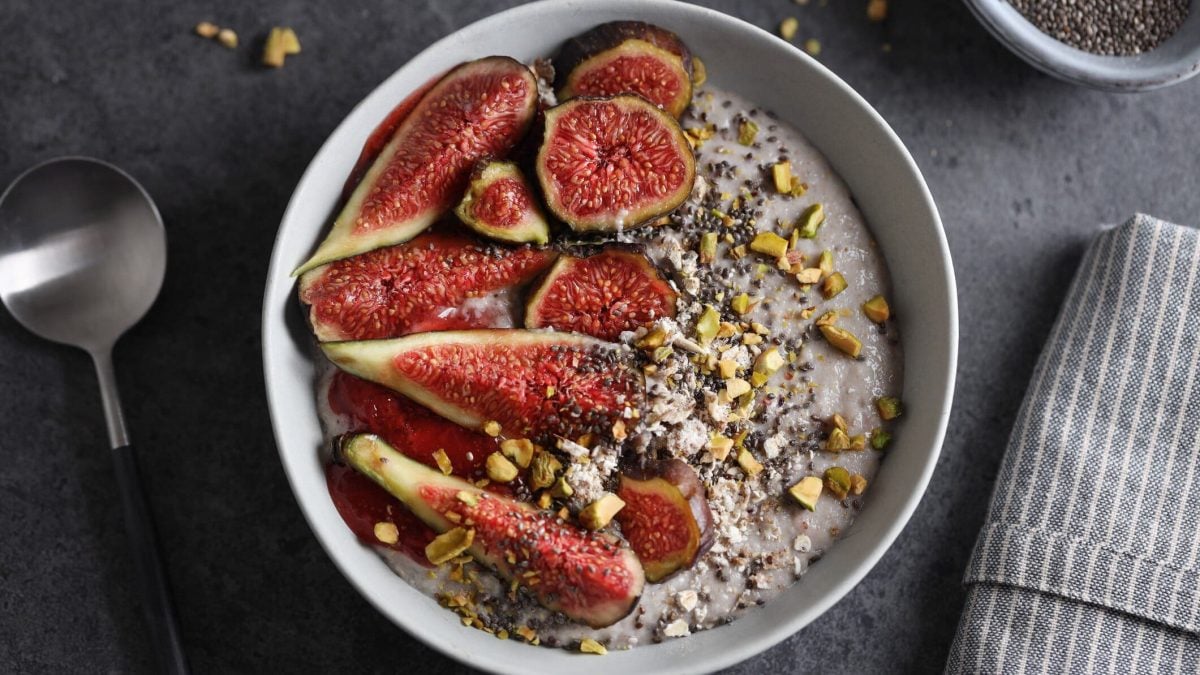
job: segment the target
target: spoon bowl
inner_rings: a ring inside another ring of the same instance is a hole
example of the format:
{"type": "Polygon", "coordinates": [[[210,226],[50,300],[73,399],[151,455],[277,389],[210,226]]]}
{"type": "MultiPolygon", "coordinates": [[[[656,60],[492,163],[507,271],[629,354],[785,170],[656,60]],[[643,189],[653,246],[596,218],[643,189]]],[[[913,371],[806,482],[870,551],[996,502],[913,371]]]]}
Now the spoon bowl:
{"type": "Polygon", "coordinates": [[[53,341],[77,346],[91,352],[108,347],[147,312],[160,290],[165,271],[166,241],[162,220],[151,198],[132,177],[110,164],[87,158],[62,158],[37,165],[17,178],[0,198],[0,299],[20,323],[35,334],[53,341]]]}

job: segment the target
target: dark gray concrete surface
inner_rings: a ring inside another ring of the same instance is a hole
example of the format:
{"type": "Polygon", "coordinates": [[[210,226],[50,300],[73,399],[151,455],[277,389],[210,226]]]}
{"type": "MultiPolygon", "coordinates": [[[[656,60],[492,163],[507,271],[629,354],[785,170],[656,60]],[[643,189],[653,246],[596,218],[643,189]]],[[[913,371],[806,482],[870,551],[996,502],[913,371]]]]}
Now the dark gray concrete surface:
{"type": "MultiPolygon", "coordinates": [[[[259,353],[260,300],[273,236],[292,187],[327,134],[372,87],[435,39],[511,4],[461,0],[330,2],[279,0],[161,3],[0,0],[0,184],[33,163],[61,154],[88,154],[114,161],[142,180],[158,201],[168,229],[171,262],[158,304],[118,347],[117,362],[135,445],[139,446],[192,661],[197,672],[454,672],[461,669],[393,626],[370,607],[337,572],[304,523],[281,471],[267,419],[259,353]],[[305,51],[276,73],[255,66],[264,32],[277,23],[296,27],[305,51]],[[234,53],[190,34],[202,18],[238,28],[244,45],[234,53]]],[[[1084,245],[1098,223],[1116,222],[1139,210],[1181,223],[1200,221],[1200,80],[1159,92],[1122,96],[1079,89],[1039,75],[995,43],[955,0],[893,1],[893,15],[883,27],[864,20],[863,1],[715,0],[705,3],[769,29],[789,14],[800,18],[800,36],[821,39],[821,59],[875,105],[913,151],[941,209],[956,264],[961,304],[961,353],[957,398],[943,455],[929,492],[897,543],[862,584],[809,628],[733,672],[932,672],[945,660],[964,597],[960,581],[1026,381],[1084,245]]],[[[41,342],[0,313],[0,670],[26,672],[147,671],[150,661],[135,603],[94,376],[84,354],[41,342]]]]}

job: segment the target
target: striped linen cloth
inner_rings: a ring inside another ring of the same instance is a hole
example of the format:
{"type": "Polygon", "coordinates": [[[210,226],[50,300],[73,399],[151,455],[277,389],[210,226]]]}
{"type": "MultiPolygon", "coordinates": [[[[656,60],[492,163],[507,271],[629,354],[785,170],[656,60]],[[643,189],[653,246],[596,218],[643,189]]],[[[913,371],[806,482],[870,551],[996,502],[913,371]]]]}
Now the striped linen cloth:
{"type": "Polygon", "coordinates": [[[1085,256],[1034,373],[1001,467],[986,520],[965,575],[969,595],[947,665],[946,673],[1200,673],[1200,351],[1200,232],[1140,215],[1098,236],[1085,256]]]}

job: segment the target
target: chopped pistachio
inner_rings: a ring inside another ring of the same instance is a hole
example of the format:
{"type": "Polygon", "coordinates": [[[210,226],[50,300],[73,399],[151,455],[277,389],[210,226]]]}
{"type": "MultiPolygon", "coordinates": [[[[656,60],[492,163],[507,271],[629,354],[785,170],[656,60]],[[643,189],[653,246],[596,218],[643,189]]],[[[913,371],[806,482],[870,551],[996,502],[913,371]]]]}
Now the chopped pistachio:
{"type": "Polygon", "coordinates": [[[574,494],[574,490],[565,477],[559,477],[551,489],[550,494],[554,497],[561,499],[565,499],[568,498],[574,494]]]}
{"type": "Polygon", "coordinates": [[[590,638],[584,638],[580,644],[580,652],[601,655],[607,655],[607,649],[601,644],[595,640],[590,638]]]}
{"type": "Polygon", "coordinates": [[[235,31],[229,28],[219,29],[216,38],[223,46],[234,50],[238,45],[238,37],[235,31]]]}
{"type": "Polygon", "coordinates": [[[881,397],[876,400],[876,406],[881,418],[886,421],[895,419],[901,415],[903,411],[901,402],[898,398],[892,397],[881,397]]]}
{"type": "Polygon", "coordinates": [[[825,216],[822,203],[815,203],[806,208],[797,222],[800,234],[799,236],[803,238],[812,239],[816,237],[818,230],[825,220],[825,216]]]}
{"type": "Polygon", "coordinates": [[[755,388],[761,387],[769,380],[769,375],[758,371],[751,373],[750,380],[750,384],[755,388]]]}
{"type": "Polygon", "coordinates": [[[748,120],[743,120],[739,123],[738,136],[738,140],[739,144],[746,146],[752,145],[755,141],[759,130],[755,122],[748,120]]]}
{"type": "Polygon", "coordinates": [[[866,436],[862,434],[857,434],[850,437],[850,444],[848,450],[853,451],[863,451],[866,447],[866,436]]]}
{"type": "Polygon", "coordinates": [[[611,433],[613,438],[618,441],[623,441],[627,436],[626,426],[624,420],[618,419],[613,424],[611,428],[611,433]]]}
{"type": "Polygon", "coordinates": [[[810,511],[815,511],[818,499],[823,489],[823,483],[822,479],[816,476],[809,476],[802,479],[797,483],[788,489],[788,494],[802,506],[810,511]]]}
{"type": "Polygon", "coordinates": [[[698,56],[692,55],[692,81],[694,87],[698,87],[704,84],[707,78],[707,73],[705,64],[698,56]]]}
{"type": "Polygon", "coordinates": [[[794,228],[789,236],[789,244],[790,248],[794,250],[798,245],[800,238],[800,228],[794,228]]]}
{"type": "Polygon", "coordinates": [[[699,262],[705,264],[711,264],[715,259],[718,240],[718,235],[714,232],[706,232],[701,236],[699,248],[699,262]]]}
{"type": "Polygon", "coordinates": [[[455,527],[436,537],[426,546],[425,551],[428,561],[435,565],[443,564],[465,552],[473,544],[474,530],[461,527],[455,527]]]}
{"type": "Polygon", "coordinates": [[[841,467],[835,466],[825,470],[824,475],[824,485],[836,498],[841,499],[846,498],[851,486],[849,471],[841,467]]]}
{"type": "Polygon", "coordinates": [[[798,197],[802,196],[807,192],[808,184],[797,180],[793,176],[791,191],[791,195],[794,197],[798,197]]]}
{"type": "Polygon", "coordinates": [[[203,21],[196,25],[195,30],[194,28],[196,34],[204,38],[211,39],[217,36],[220,28],[211,22],[203,21]]]}
{"type": "Polygon", "coordinates": [[[499,451],[491,453],[487,458],[486,463],[486,471],[489,478],[495,482],[504,483],[510,482],[518,476],[518,470],[516,465],[512,462],[499,451]]]}
{"type": "Polygon", "coordinates": [[[731,359],[722,359],[718,361],[717,366],[720,376],[724,379],[735,377],[739,368],[737,362],[731,359]]]}
{"type": "Polygon", "coordinates": [[[262,63],[270,67],[278,68],[283,67],[286,55],[283,32],[283,28],[275,27],[271,29],[265,42],[262,58],[262,63]]]}
{"type": "Polygon", "coordinates": [[[750,245],[750,249],[756,252],[764,254],[774,258],[778,258],[785,255],[788,249],[788,241],[782,237],[772,232],[760,232],[755,236],[750,245]]]}
{"type": "Polygon", "coordinates": [[[662,346],[666,342],[667,332],[662,326],[655,326],[635,343],[637,347],[643,349],[654,349],[662,346]]]}
{"type": "Polygon", "coordinates": [[[746,345],[752,345],[761,344],[763,341],[763,337],[755,333],[744,333],[742,336],[742,343],[746,345]]]}
{"type": "Polygon", "coordinates": [[[535,448],[534,444],[528,439],[508,439],[500,442],[500,450],[505,456],[514,461],[517,466],[521,468],[528,468],[532,459],[535,448]]]}
{"type": "Polygon", "coordinates": [[[853,358],[858,358],[861,352],[862,347],[862,343],[850,332],[832,325],[821,325],[819,328],[826,340],[834,347],[853,358]]]}
{"type": "Polygon", "coordinates": [[[486,434],[493,437],[498,437],[502,430],[500,423],[494,420],[484,422],[483,429],[486,434]]]}
{"type": "Polygon", "coordinates": [[[673,346],[665,345],[655,349],[652,355],[653,360],[658,363],[661,363],[671,356],[674,352],[673,346]]]}
{"type": "Polygon", "coordinates": [[[615,494],[605,493],[601,498],[591,503],[582,509],[579,514],[579,520],[584,527],[593,530],[598,530],[607,526],[614,516],[625,506],[625,502],[615,494]]]}
{"type": "Polygon", "coordinates": [[[813,267],[815,268],[810,268],[802,269],[796,276],[797,281],[802,284],[813,284],[818,283],[821,279],[821,269],[813,267]]]}
{"type": "Polygon", "coordinates": [[[444,449],[438,449],[433,453],[433,457],[438,467],[444,475],[450,475],[454,469],[451,461],[444,449]]]}
{"type": "Polygon", "coordinates": [[[839,272],[835,272],[824,279],[821,289],[826,299],[831,299],[839,294],[847,288],[847,283],[843,275],[839,272]]]}
{"type": "Polygon", "coordinates": [[[773,165],[772,170],[772,175],[775,187],[778,192],[782,194],[790,194],[792,187],[792,174],[790,161],[782,161],[773,165]]]}
{"type": "Polygon", "coordinates": [[[765,277],[770,268],[767,264],[759,263],[756,267],[754,275],[754,280],[760,280],[765,277]]]}
{"type": "Polygon", "coordinates": [[[777,371],[785,365],[784,359],[777,347],[770,347],[759,354],[756,358],[754,364],[754,371],[768,376],[777,371]]]}
{"type": "Polygon", "coordinates": [[[740,259],[746,255],[746,247],[744,244],[740,244],[735,246],[730,249],[730,255],[736,260],[740,259]]]}
{"type": "Polygon", "coordinates": [[[821,51],[821,45],[820,41],[814,38],[809,38],[804,43],[805,50],[812,56],[818,56],[821,51]]]}
{"type": "Polygon", "coordinates": [[[790,41],[794,38],[798,30],[799,24],[798,20],[794,17],[787,17],[781,21],[779,28],[779,34],[784,39],[790,41]]]}
{"type": "Polygon", "coordinates": [[[746,314],[751,309],[751,303],[749,295],[743,292],[732,298],[730,302],[730,306],[737,314],[742,315],[746,314]]]}
{"type": "Polygon", "coordinates": [[[890,317],[890,308],[885,298],[881,295],[877,295],[868,300],[862,305],[862,309],[865,315],[872,321],[876,323],[885,323],[890,317]]]}
{"type": "Polygon", "coordinates": [[[837,311],[827,311],[820,316],[815,322],[815,325],[819,327],[826,326],[832,326],[836,324],[838,317],[837,311]]]}
{"type": "Polygon", "coordinates": [[[856,496],[863,494],[867,486],[867,481],[865,477],[860,474],[853,474],[850,478],[850,493],[856,496]]]}
{"type": "Polygon", "coordinates": [[[826,450],[833,452],[841,452],[849,449],[850,445],[850,439],[844,430],[839,428],[834,428],[829,434],[826,444],[826,450]]]}
{"type": "Polygon", "coordinates": [[[541,509],[549,509],[552,503],[552,496],[549,491],[542,491],[539,495],[537,502],[537,506],[541,509]]]}
{"type": "Polygon", "coordinates": [[[737,460],[739,465],[746,474],[750,476],[755,476],[763,470],[763,466],[753,455],[748,449],[744,448],[738,451],[737,460]]]}
{"type": "Polygon", "coordinates": [[[763,324],[759,322],[751,322],[751,329],[757,334],[765,336],[769,334],[769,329],[763,324]]]}
{"type": "Polygon", "coordinates": [[[823,278],[829,276],[834,273],[834,261],[832,251],[828,250],[823,250],[818,259],[818,268],[821,272],[823,278]]]}
{"type": "Polygon", "coordinates": [[[892,437],[890,433],[881,428],[875,428],[870,435],[870,442],[873,449],[880,451],[884,450],[889,444],[892,437]]]}
{"type": "Polygon", "coordinates": [[[750,383],[743,379],[734,377],[725,380],[725,386],[724,394],[730,400],[734,399],[750,391],[751,388],[750,383]]]}
{"type": "Polygon", "coordinates": [[[738,334],[739,330],[733,323],[723,321],[720,325],[717,336],[721,338],[727,338],[738,334]]]}
{"type": "Polygon", "coordinates": [[[465,490],[461,490],[456,493],[456,498],[461,502],[469,506],[473,506],[477,505],[479,500],[475,493],[465,490]]]}
{"type": "Polygon", "coordinates": [[[374,525],[373,532],[376,539],[382,543],[389,545],[397,543],[399,534],[397,526],[393,523],[389,522],[378,522],[374,525]]]}
{"type": "Polygon", "coordinates": [[[718,331],[720,322],[720,316],[716,309],[710,305],[706,305],[704,311],[697,322],[695,331],[697,338],[702,345],[706,345],[710,343],[716,335],[718,331]]]}
{"type": "Polygon", "coordinates": [[[534,455],[531,465],[530,482],[531,488],[535,490],[549,487],[553,484],[558,473],[563,467],[560,461],[551,453],[544,451],[539,451],[534,455]]]}
{"type": "Polygon", "coordinates": [[[848,426],[843,416],[836,413],[830,417],[828,421],[831,428],[840,430],[845,434],[848,430],[848,426]]]}
{"type": "Polygon", "coordinates": [[[733,440],[717,432],[713,432],[710,436],[710,439],[707,448],[717,461],[722,461],[726,459],[734,444],[733,440]]]}

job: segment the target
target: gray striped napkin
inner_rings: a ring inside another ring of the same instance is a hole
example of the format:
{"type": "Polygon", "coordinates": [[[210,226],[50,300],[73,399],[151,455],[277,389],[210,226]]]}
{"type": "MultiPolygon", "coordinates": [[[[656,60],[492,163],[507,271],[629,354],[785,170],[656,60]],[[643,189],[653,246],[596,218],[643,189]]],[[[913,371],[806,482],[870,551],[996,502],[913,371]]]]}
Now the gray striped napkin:
{"type": "Polygon", "coordinates": [[[992,497],[989,514],[967,569],[968,598],[946,669],[947,673],[1094,672],[1194,673],[1200,670],[1200,345],[1200,232],[1140,215],[1098,236],[1085,256],[1036,369],[1014,429],[992,497]]]}

